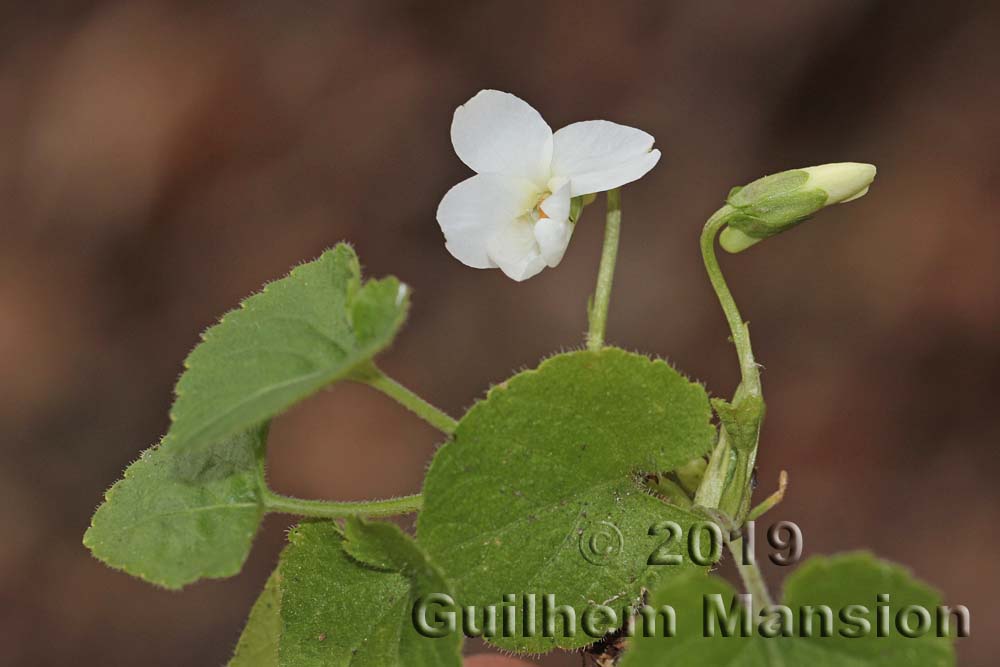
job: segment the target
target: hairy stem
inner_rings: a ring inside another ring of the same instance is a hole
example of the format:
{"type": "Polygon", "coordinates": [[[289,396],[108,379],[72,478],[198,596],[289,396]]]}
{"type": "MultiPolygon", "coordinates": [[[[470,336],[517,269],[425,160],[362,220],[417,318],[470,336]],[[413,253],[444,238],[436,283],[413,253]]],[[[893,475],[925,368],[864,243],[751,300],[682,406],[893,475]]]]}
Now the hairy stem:
{"type": "Polygon", "coordinates": [[[756,560],[752,558],[745,559],[743,554],[742,537],[728,542],[728,546],[746,590],[753,596],[754,604],[753,612],[755,613],[764,607],[773,605],[773,601],[756,560]]]}
{"type": "MultiPolygon", "coordinates": [[[[752,597],[752,608],[748,611],[755,616],[763,609],[772,607],[774,603],[755,558],[744,559],[742,548],[743,537],[735,540],[727,541],[728,546],[737,568],[745,589],[752,597]]],[[[784,661],[773,642],[764,642],[765,648],[768,654],[769,664],[773,667],[785,667],[784,661]]],[[[773,622],[773,617],[761,620],[762,623],[773,622]]]]}
{"type": "Polygon", "coordinates": [[[365,517],[383,517],[411,513],[420,510],[422,506],[422,496],[419,494],[383,500],[365,501],[335,502],[299,499],[280,495],[267,490],[263,492],[262,500],[266,511],[284,513],[316,518],[335,519],[360,516],[365,517]]]}
{"type": "Polygon", "coordinates": [[[353,379],[366,384],[380,391],[395,400],[403,406],[445,434],[450,435],[456,430],[457,421],[384,373],[373,364],[369,364],[355,373],[353,379]]]}
{"type": "Polygon", "coordinates": [[[587,348],[592,351],[599,351],[604,345],[605,333],[620,236],[621,216],[621,201],[620,188],[606,192],[607,208],[605,234],[596,288],[589,312],[589,330],[587,336],[587,348]]]}

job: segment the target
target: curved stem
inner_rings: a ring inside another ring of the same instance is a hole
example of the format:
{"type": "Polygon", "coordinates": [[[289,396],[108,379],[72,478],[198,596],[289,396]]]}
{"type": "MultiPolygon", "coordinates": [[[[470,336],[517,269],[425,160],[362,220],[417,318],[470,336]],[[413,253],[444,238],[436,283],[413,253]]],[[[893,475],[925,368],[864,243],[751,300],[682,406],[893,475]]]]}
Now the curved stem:
{"type": "Polygon", "coordinates": [[[345,518],[354,516],[377,517],[405,514],[419,511],[422,506],[422,496],[418,494],[382,500],[366,501],[334,502],[298,499],[277,494],[269,490],[264,490],[262,497],[262,501],[266,510],[309,517],[331,519],[345,518]]]}
{"type": "Polygon", "coordinates": [[[365,383],[392,398],[418,416],[442,432],[448,435],[452,435],[457,427],[457,421],[410,390],[388,376],[374,365],[371,364],[360,372],[355,373],[353,379],[365,383]]]}
{"type": "Polygon", "coordinates": [[[749,503],[749,486],[756,457],[756,439],[763,413],[762,392],[759,372],[751,346],[748,327],[744,322],[723,275],[715,251],[715,239],[734,211],[727,205],[713,214],[705,224],[700,242],[703,259],[708,276],[727,320],[738,356],[742,378],[730,403],[737,409],[751,398],[759,404],[753,414],[737,413],[736,418],[742,420],[744,428],[753,428],[752,443],[748,437],[734,437],[725,425],[720,429],[719,438],[696,496],[695,502],[706,507],[725,509],[734,519],[741,520],[745,513],[744,506],[749,503]]]}
{"type": "Polygon", "coordinates": [[[755,361],[750,343],[749,330],[743,320],[723,275],[715,251],[715,238],[726,223],[727,207],[723,207],[712,216],[706,223],[701,236],[701,249],[704,263],[711,283],[716,293],[730,328],[739,359],[742,378],[742,383],[737,391],[752,395],[760,395],[761,391],[758,366],[755,361]]]}
{"type": "MultiPolygon", "coordinates": [[[[735,393],[733,403],[738,404],[747,396],[761,397],[760,375],[751,347],[748,327],[744,322],[723,275],[715,252],[715,239],[727,222],[727,217],[733,211],[725,205],[706,222],[701,238],[701,251],[708,276],[725,315],[739,359],[742,380],[735,393]]],[[[707,502],[715,508],[725,492],[728,462],[733,456],[732,445],[729,441],[727,430],[723,426],[720,430],[719,441],[710,461],[708,470],[696,497],[696,502],[707,502]]],[[[752,597],[754,615],[762,608],[773,606],[773,601],[756,560],[752,558],[744,560],[742,538],[726,541],[746,590],[752,597]]],[[[734,465],[746,468],[746,480],[735,482],[746,487],[745,492],[750,494],[749,479],[756,456],[756,438],[749,451],[743,455],[744,461],[737,452],[734,465]]],[[[769,641],[766,649],[772,665],[783,667],[784,661],[769,641]]],[[[760,414],[756,416],[758,428],[760,414]]]]}
{"type": "Polygon", "coordinates": [[[607,207],[605,235],[596,288],[589,312],[589,330],[587,336],[587,348],[592,351],[598,351],[603,347],[609,306],[620,236],[621,216],[621,203],[620,188],[606,192],[607,207]]]}

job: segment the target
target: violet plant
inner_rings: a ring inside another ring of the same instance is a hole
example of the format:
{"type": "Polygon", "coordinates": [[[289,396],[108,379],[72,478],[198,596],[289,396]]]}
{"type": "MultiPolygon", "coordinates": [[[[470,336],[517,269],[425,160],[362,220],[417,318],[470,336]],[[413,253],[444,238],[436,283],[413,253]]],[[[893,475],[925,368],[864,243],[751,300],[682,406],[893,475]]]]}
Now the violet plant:
{"type": "Polygon", "coordinates": [[[960,633],[963,608],[943,608],[939,594],[898,567],[859,553],[810,559],[788,578],[780,605],[767,589],[755,558],[752,525],[782,498],[783,488],[753,506],[754,473],[765,402],[748,329],[722,274],[715,247],[739,253],[806,220],[823,208],[863,196],[876,176],[871,164],[841,163],[784,171],[733,189],[703,227],[701,253],[737,353],[742,380],[730,399],[715,397],[662,360],[606,345],[605,334],[622,218],[621,187],[646,175],[661,157],[649,133],[606,121],[584,121],[553,132],[534,108],[507,92],[482,91],[456,110],[451,135],[458,157],[477,173],[446,193],[436,214],[449,252],[470,268],[497,268],[519,282],[559,264],[586,207],[605,192],[606,228],[585,347],[557,354],[493,387],[457,421],[386,375],[374,362],[403,326],[410,303],[410,289],[394,277],[364,280],[353,248],[341,243],[245,300],[206,332],[184,363],[166,436],[128,468],[97,510],[83,543],[104,563],[157,585],[176,590],[201,579],[231,577],[241,570],[263,516],[270,511],[302,516],[250,616],[232,661],[233,667],[314,666],[459,666],[464,636],[482,636],[501,651],[536,655],[559,649],[584,651],[600,665],[748,665],[944,666],[954,664],[953,635],[960,633]],[[355,503],[288,498],[269,488],[265,467],[269,423],[285,410],[336,382],[361,382],[387,395],[439,430],[444,440],[430,464],[420,494],[355,503]],[[742,578],[742,593],[710,572],[727,549],[742,578]],[[419,512],[414,536],[378,518],[419,512]],[[545,607],[555,615],[536,622],[534,612],[545,607]]]}

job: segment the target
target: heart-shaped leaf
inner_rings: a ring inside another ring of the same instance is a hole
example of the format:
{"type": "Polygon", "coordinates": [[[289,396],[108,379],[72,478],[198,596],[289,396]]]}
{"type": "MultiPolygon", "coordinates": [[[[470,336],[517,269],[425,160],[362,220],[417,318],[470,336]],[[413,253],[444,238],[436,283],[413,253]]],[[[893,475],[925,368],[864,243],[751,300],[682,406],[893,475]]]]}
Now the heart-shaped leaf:
{"type": "MultiPolygon", "coordinates": [[[[546,594],[553,595],[556,604],[573,606],[578,623],[588,604],[603,603],[621,608],[633,604],[656,577],[676,574],[683,566],[650,564],[670,533],[656,530],[665,521],[675,521],[684,531],[700,518],[651,495],[642,483],[642,474],[671,471],[708,451],[716,440],[708,398],[702,386],[687,380],[665,363],[610,347],[599,352],[582,351],[558,355],[496,387],[460,421],[453,440],[438,450],[424,483],[424,507],[418,519],[418,540],[455,587],[460,605],[501,605],[505,595],[535,596],[539,606],[546,594]]],[[[540,653],[556,647],[576,648],[596,641],[582,631],[566,638],[561,618],[551,638],[519,626],[510,637],[496,636],[489,641],[510,651],[540,653]]],[[[687,554],[683,544],[674,543],[673,553],[687,554]]]]}

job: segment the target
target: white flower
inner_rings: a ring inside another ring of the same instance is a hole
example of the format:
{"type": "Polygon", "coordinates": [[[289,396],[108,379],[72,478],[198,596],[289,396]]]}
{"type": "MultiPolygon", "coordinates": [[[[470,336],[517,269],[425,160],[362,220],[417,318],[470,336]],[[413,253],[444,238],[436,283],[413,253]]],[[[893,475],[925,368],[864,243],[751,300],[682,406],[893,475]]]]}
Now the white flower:
{"type": "Polygon", "coordinates": [[[451,129],[452,143],[460,159],[478,174],[449,189],[437,209],[437,219],[446,239],[446,248],[463,263],[474,268],[499,268],[509,277],[520,282],[537,274],[547,266],[556,267],[562,260],[575,224],[570,219],[571,198],[609,190],[639,179],[657,163],[661,151],[652,149],[654,138],[644,131],[606,121],[575,122],[554,133],[534,108],[512,94],[484,89],[455,111],[451,129]]]}

